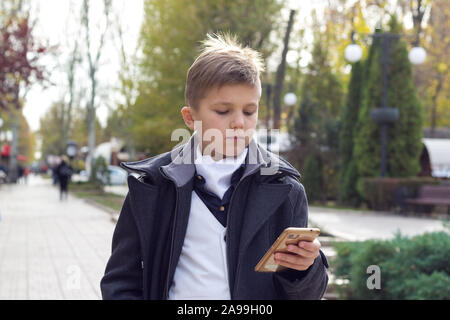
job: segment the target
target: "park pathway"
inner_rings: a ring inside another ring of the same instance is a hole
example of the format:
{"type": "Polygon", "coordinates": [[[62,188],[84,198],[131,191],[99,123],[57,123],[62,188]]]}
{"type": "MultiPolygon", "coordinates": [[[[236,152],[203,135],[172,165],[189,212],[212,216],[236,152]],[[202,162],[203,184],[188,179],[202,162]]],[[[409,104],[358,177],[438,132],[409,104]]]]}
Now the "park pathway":
{"type": "Polygon", "coordinates": [[[70,195],[68,200],[60,201],[58,189],[51,184],[50,180],[31,175],[27,184],[7,185],[0,185],[0,299],[101,299],[100,281],[110,254],[112,235],[114,228],[110,215],[78,198],[70,195]]]}

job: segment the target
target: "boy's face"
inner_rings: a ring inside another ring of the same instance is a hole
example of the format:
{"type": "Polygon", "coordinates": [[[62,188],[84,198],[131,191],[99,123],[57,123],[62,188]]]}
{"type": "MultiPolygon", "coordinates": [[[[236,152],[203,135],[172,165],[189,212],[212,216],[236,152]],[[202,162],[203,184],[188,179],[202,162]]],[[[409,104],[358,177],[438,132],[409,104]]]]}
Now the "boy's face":
{"type": "Polygon", "coordinates": [[[210,155],[216,160],[239,155],[248,145],[253,135],[257,123],[259,102],[261,95],[261,87],[259,83],[255,87],[244,84],[237,84],[225,85],[220,88],[214,87],[208,91],[206,97],[200,100],[199,105],[197,110],[186,106],[182,108],[182,115],[187,126],[192,130],[199,130],[198,125],[195,125],[195,121],[201,121],[203,137],[202,138],[202,153],[205,155],[210,155]]]}

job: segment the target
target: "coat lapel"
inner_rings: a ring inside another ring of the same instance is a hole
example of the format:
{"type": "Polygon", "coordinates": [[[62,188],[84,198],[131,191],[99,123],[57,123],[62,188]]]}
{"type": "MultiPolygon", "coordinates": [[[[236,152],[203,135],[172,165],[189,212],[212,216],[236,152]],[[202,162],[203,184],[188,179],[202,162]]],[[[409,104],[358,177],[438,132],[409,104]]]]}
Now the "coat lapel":
{"type": "Polygon", "coordinates": [[[174,227],[175,229],[173,235],[173,246],[171,252],[169,270],[169,280],[173,279],[175,271],[182,249],[187,229],[191,206],[191,199],[193,186],[193,182],[192,180],[182,187],[178,188],[178,206],[176,209],[174,227]]]}

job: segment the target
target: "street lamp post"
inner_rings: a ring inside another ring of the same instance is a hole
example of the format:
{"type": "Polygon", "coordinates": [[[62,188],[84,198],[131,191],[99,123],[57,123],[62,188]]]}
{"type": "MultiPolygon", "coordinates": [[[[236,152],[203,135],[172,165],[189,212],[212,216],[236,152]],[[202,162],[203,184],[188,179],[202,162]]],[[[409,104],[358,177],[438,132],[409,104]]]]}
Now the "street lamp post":
{"type": "MultiPolygon", "coordinates": [[[[385,177],[387,169],[387,143],[388,145],[387,129],[389,124],[394,123],[399,119],[399,112],[398,108],[392,107],[388,107],[387,102],[387,94],[388,82],[387,69],[389,62],[389,56],[390,44],[392,40],[398,39],[403,35],[388,33],[377,33],[369,35],[375,39],[380,38],[382,53],[380,56],[382,67],[382,96],[381,107],[373,108],[370,112],[370,116],[372,120],[380,125],[381,133],[381,152],[380,156],[381,164],[381,177],[385,177]]],[[[352,32],[352,44],[345,49],[345,56],[347,60],[353,63],[359,61],[362,56],[362,50],[354,41],[354,32],[352,32]]],[[[411,63],[416,65],[424,62],[427,54],[423,48],[418,47],[417,42],[415,47],[411,49],[408,56],[411,63]]]]}
{"type": "Polygon", "coordinates": [[[266,83],[268,84],[265,84],[266,94],[266,104],[267,108],[266,121],[266,131],[267,129],[266,138],[266,142],[267,150],[270,151],[271,137],[271,130],[273,123],[272,124],[271,109],[271,100],[272,86],[270,83],[266,83]]]}

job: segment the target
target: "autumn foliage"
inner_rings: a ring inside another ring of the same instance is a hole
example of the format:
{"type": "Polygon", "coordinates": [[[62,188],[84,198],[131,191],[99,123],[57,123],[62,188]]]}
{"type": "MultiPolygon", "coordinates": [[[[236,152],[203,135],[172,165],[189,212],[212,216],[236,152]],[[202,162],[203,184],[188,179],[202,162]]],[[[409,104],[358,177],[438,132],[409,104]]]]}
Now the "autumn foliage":
{"type": "Polygon", "coordinates": [[[39,58],[48,51],[48,47],[38,44],[32,34],[32,26],[28,16],[22,17],[18,15],[12,15],[6,19],[5,23],[0,26],[0,109],[7,110],[14,108],[20,109],[21,105],[21,92],[35,82],[43,82],[45,79],[45,73],[43,68],[38,65],[39,58]]]}

